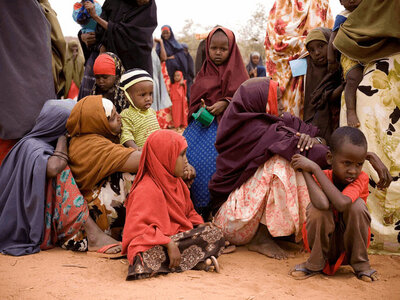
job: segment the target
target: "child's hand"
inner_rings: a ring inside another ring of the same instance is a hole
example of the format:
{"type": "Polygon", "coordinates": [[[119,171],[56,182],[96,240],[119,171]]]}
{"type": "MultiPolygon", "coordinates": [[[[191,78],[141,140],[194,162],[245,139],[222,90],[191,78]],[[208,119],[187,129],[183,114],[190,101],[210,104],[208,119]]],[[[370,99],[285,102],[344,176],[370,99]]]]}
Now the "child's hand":
{"type": "Polygon", "coordinates": [[[203,99],[201,99],[201,107],[207,108],[206,107],[205,100],[203,99]]]}
{"type": "Polygon", "coordinates": [[[96,15],[97,16],[94,3],[90,2],[91,1],[86,1],[84,4],[85,9],[89,12],[90,15],[93,19],[96,15]]]}
{"type": "Polygon", "coordinates": [[[359,118],[358,120],[357,114],[355,110],[347,110],[346,112],[347,118],[347,122],[348,126],[353,127],[359,127],[360,125],[359,118]]]}
{"type": "Polygon", "coordinates": [[[189,189],[193,183],[194,180],[196,176],[196,172],[193,166],[191,165],[187,162],[184,168],[184,175],[183,179],[189,189]]]}
{"type": "Polygon", "coordinates": [[[178,247],[175,242],[171,240],[166,246],[168,254],[169,260],[170,260],[169,267],[172,270],[178,267],[179,267],[181,259],[181,254],[178,247]]]}
{"type": "Polygon", "coordinates": [[[315,166],[319,166],[314,162],[304,156],[299,154],[295,154],[292,158],[291,162],[291,166],[292,166],[294,170],[299,171],[313,173],[315,166]]]}
{"type": "Polygon", "coordinates": [[[340,65],[338,61],[336,60],[332,60],[334,61],[328,61],[328,72],[333,73],[335,72],[339,69],[340,65]]]}
{"type": "Polygon", "coordinates": [[[377,184],[378,188],[381,189],[387,188],[389,186],[393,179],[389,171],[378,156],[373,152],[368,152],[367,154],[367,158],[366,158],[370,163],[377,173],[379,177],[379,181],[377,184]]]}
{"type": "Polygon", "coordinates": [[[299,137],[299,142],[298,140],[297,148],[299,148],[301,152],[305,150],[308,150],[312,148],[315,143],[318,143],[315,138],[313,138],[310,136],[306,134],[297,132],[296,135],[297,136],[299,137]]]}
{"type": "Polygon", "coordinates": [[[227,107],[229,104],[229,102],[224,100],[222,100],[215,103],[211,106],[207,107],[207,109],[212,115],[217,116],[224,112],[224,111],[227,107]]]}

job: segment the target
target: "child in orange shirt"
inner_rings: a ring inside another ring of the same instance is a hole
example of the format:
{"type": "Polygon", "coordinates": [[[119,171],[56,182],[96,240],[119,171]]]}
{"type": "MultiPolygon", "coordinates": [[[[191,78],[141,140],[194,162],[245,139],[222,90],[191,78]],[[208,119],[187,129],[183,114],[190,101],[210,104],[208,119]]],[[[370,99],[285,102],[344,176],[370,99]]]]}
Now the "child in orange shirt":
{"type": "Polygon", "coordinates": [[[174,127],[178,129],[186,128],[188,124],[187,117],[188,106],[187,101],[186,94],[187,90],[186,81],[183,77],[183,73],[180,71],[175,71],[174,76],[174,82],[170,86],[170,96],[172,103],[172,116],[174,127]]]}
{"type": "Polygon", "coordinates": [[[367,142],[365,136],[360,130],[350,127],[340,127],[331,135],[331,150],[327,155],[327,162],[332,165],[332,170],[326,170],[322,171],[318,165],[302,155],[294,155],[292,159],[292,165],[294,169],[302,171],[309,191],[311,203],[307,207],[306,215],[307,219],[303,232],[304,245],[312,251],[309,258],[306,262],[295,266],[289,274],[296,279],[304,279],[322,272],[332,276],[342,264],[347,263],[351,265],[359,279],[366,281],[374,281],[378,280],[377,272],[370,267],[367,250],[369,243],[371,218],[366,205],[366,201],[369,194],[368,187],[369,177],[362,169],[364,162],[367,158],[367,142]]]}

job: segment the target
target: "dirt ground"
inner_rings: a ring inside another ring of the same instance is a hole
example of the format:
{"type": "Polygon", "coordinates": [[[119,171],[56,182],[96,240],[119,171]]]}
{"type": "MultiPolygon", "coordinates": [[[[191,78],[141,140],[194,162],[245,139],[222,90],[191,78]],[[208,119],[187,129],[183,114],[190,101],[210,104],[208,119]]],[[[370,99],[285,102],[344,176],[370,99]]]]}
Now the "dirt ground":
{"type": "Polygon", "coordinates": [[[246,300],[273,299],[400,299],[400,257],[371,255],[370,259],[373,267],[380,272],[380,281],[369,283],[362,282],[356,278],[349,267],[342,267],[334,277],[320,275],[304,280],[294,280],[287,275],[290,267],[305,260],[308,254],[302,253],[294,254],[294,257],[284,261],[270,259],[257,253],[248,251],[246,247],[239,247],[234,253],[220,256],[219,261],[221,268],[221,273],[198,271],[189,271],[137,281],[125,281],[128,265],[126,259],[114,260],[98,258],[86,254],[67,251],[58,248],[23,257],[16,257],[0,255],[0,299],[242,299],[246,300]]]}

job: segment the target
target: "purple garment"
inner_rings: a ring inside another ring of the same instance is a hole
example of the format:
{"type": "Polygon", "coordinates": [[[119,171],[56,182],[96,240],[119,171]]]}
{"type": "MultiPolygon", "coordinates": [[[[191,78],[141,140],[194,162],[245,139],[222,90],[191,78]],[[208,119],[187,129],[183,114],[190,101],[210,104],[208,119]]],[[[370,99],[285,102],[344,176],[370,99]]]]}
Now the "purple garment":
{"type": "Polygon", "coordinates": [[[46,176],[47,160],[53,153],[58,137],[66,133],[65,125],[75,102],[71,100],[49,100],[44,105],[32,130],[17,143],[8,154],[0,167],[0,253],[18,256],[39,252],[44,230],[44,219],[46,189],[46,176]]]}
{"type": "MultiPolygon", "coordinates": [[[[295,134],[299,132],[315,137],[318,131],[317,127],[305,123],[298,118],[287,113],[280,117],[266,113],[270,84],[270,80],[265,77],[248,79],[239,88],[234,95],[219,124],[215,146],[219,154],[216,161],[217,169],[209,184],[211,196],[210,206],[215,211],[225,202],[230,193],[241,185],[256,172],[259,166],[263,164],[276,153],[289,161],[294,154],[301,153],[297,147],[299,138],[295,134]]],[[[323,168],[327,166],[326,155],[328,147],[318,144],[304,153],[306,156],[316,162],[323,168]]]]}

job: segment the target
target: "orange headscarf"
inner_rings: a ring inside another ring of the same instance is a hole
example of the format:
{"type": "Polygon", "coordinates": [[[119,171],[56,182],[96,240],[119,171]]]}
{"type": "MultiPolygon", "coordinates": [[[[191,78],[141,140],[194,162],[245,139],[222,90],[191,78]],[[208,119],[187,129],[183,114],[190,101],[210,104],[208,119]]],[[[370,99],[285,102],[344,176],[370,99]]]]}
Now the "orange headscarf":
{"type": "Polygon", "coordinates": [[[150,135],[144,145],[138,172],[132,187],[130,195],[126,203],[127,210],[123,238],[123,253],[127,253],[128,259],[132,265],[136,255],[149,249],[156,245],[168,244],[172,235],[192,229],[194,225],[203,223],[203,219],[194,209],[189,190],[182,179],[174,176],[174,172],[176,161],[179,155],[188,146],[185,138],[175,132],[168,130],[158,130],[150,135]]]}
{"type": "Polygon", "coordinates": [[[68,131],[72,138],[69,145],[70,167],[80,190],[87,200],[91,202],[90,196],[93,188],[102,180],[106,177],[120,170],[130,155],[135,150],[131,148],[126,148],[118,143],[119,139],[112,132],[105,114],[102,102],[102,95],[98,96],[87,96],[76,104],[71,113],[66,125],[68,131]]]}

